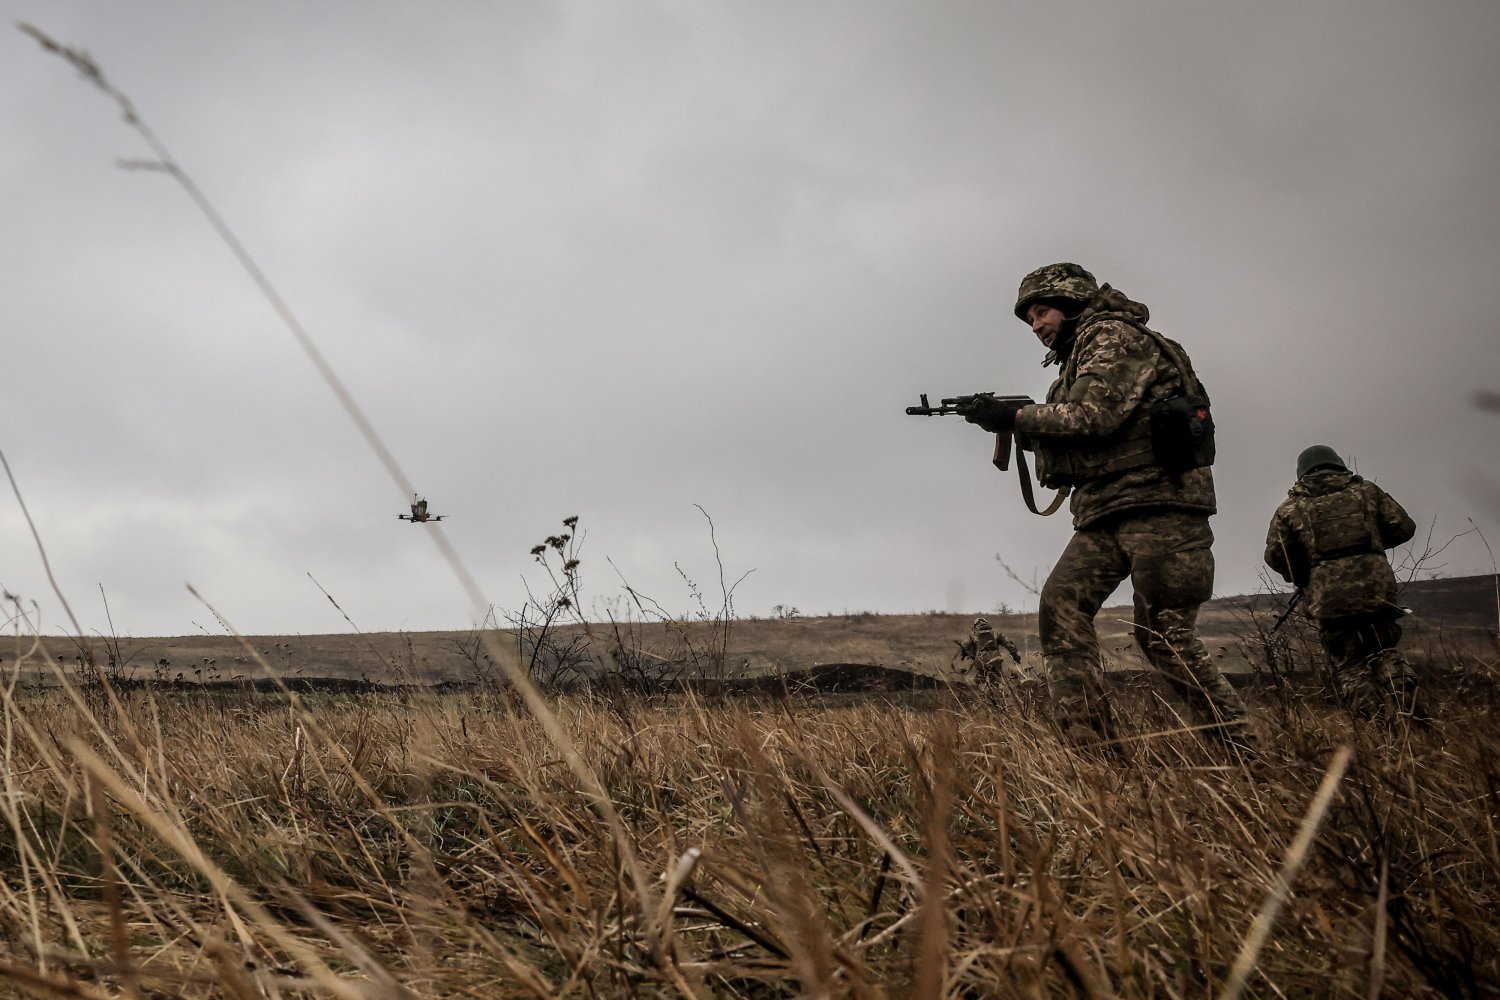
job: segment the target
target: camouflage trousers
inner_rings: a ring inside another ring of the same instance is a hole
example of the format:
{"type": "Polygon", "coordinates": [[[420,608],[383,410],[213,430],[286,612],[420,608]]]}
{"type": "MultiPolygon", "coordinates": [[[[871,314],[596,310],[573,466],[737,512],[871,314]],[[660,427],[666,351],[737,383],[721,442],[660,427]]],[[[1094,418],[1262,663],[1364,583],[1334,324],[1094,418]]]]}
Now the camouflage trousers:
{"type": "Polygon", "coordinates": [[[1198,607],[1211,596],[1213,579],[1212,533],[1207,516],[1172,510],[1122,515],[1075,533],[1042,588],[1039,610],[1039,632],[1049,691],[1059,725],[1066,731],[1086,728],[1109,737],[1114,731],[1102,685],[1101,653],[1093,620],[1103,603],[1123,580],[1130,579],[1134,593],[1133,636],[1150,664],[1185,697],[1198,724],[1228,724],[1225,733],[1241,734],[1250,719],[1244,702],[1210,658],[1197,633],[1198,607]]]}
{"type": "Polygon", "coordinates": [[[1320,639],[1332,665],[1334,681],[1340,700],[1350,711],[1368,718],[1390,718],[1400,714],[1416,714],[1416,681],[1404,656],[1397,647],[1403,631],[1399,620],[1387,614],[1373,613],[1319,620],[1320,639]]]}

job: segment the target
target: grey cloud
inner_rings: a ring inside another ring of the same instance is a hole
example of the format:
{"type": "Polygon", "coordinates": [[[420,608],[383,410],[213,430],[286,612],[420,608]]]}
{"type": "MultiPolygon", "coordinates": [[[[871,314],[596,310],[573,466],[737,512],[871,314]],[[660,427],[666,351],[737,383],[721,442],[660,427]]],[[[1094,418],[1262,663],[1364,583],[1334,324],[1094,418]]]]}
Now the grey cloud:
{"type": "MultiPolygon", "coordinates": [[[[1462,404],[1471,389],[1500,386],[1487,291],[1497,267],[1496,12],[1490,4],[1102,4],[411,4],[98,5],[10,1],[6,12],[90,49],[166,139],[275,279],[433,506],[497,604],[518,603],[529,547],[568,514],[584,515],[587,584],[601,600],[617,585],[607,555],[642,589],[686,610],[678,563],[700,582],[715,574],[698,502],[713,515],[730,572],[756,568],[738,592],[740,610],[903,610],[1030,600],[993,559],[1043,574],[1066,540],[1066,526],[1025,515],[1012,480],[988,468],[989,442],[964,425],[901,416],[915,392],[1046,391],[1035,342],[1008,310],[1020,274],[1045,261],[1076,258],[1151,307],[1159,328],[1187,343],[1220,409],[1219,590],[1256,587],[1259,543],[1298,449],[1318,439],[1352,453],[1419,517],[1456,532],[1481,508],[1463,470],[1492,451],[1493,420],[1462,404]]],[[[180,632],[203,620],[181,583],[199,582],[232,621],[259,631],[328,631],[346,627],[304,575],[311,569],[365,627],[461,627],[474,615],[423,533],[393,520],[403,503],[277,320],[168,178],[113,168],[142,149],[109,106],[18,33],[0,35],[0,180],[17,195],[0,205],[9,359],[4,442],[71,592],[98,622],[97,582],[137,632],[180,632]]],[[[15,509],[0,514],[7,587],[48,600],[15,509]]],[[[1488,568],[1482,552],[1460,546],[1449,571],[1488,568]]]]}

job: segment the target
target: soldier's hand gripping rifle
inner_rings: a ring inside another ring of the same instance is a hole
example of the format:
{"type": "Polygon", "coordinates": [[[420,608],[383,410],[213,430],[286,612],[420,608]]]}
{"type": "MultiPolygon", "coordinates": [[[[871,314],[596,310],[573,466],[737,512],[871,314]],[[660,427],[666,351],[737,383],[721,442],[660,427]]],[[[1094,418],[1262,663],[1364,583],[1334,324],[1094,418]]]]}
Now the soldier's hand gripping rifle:
{"type": "MultiPolygon", "coordinates": [[[[1033,404],[1034,400],[1026,396],[1006,396],[983,392],[941,399],[938,407],[930,406],[927,393],[920,394],[920,405],[905,407],[906,415],[932,416],[937,415],[959,415],[994,431],[996,438],[992,462],[1001,472],[1008,469],[1012,450],[1014,414],[1023,406],[1033,404]]],[[[1035,502],[1031,478],[1023,452],[1017,447],[1017,464],[1023,498],[1030,512],[1045,516],[1056,512],[1069,492],[1067,488],[1060,490],[1045,510],[1038,509],[1035,502]]]]}

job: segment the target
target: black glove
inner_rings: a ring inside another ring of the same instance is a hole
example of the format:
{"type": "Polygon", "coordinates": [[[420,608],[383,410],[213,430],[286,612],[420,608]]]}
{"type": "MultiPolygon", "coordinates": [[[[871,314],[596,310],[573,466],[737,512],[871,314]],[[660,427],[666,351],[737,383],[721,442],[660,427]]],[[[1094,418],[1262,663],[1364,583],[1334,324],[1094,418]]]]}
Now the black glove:
{"type": "Polygon", "coordinates": [[[1013,430],[1016,414],[1020,408],[1031,403],[1030,399],[998,398],[987,396],[978,396],[962,406],[959,411],[966,421],[975,424],[992,433],[1002,433],[1013,430]]]}

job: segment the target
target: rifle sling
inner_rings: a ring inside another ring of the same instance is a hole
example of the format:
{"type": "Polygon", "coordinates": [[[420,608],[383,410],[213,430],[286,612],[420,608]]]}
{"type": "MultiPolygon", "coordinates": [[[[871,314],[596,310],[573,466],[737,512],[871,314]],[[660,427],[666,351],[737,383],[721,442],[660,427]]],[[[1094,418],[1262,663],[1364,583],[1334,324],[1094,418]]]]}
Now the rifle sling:
{"type": "Polygon", "coordinates": [[[1016,455],[1022,495],[1027,508],[1034,514],[1042,516],[1048,516],[1054,514],[1061,506],[1070,493],[1070,487],[1064,487],[1057,491],[1053,499],[1045,510],[1039,510],[1036,505],[1031,476],[1027,463],[1024,450],[1017,448],[1016,455]]]}

